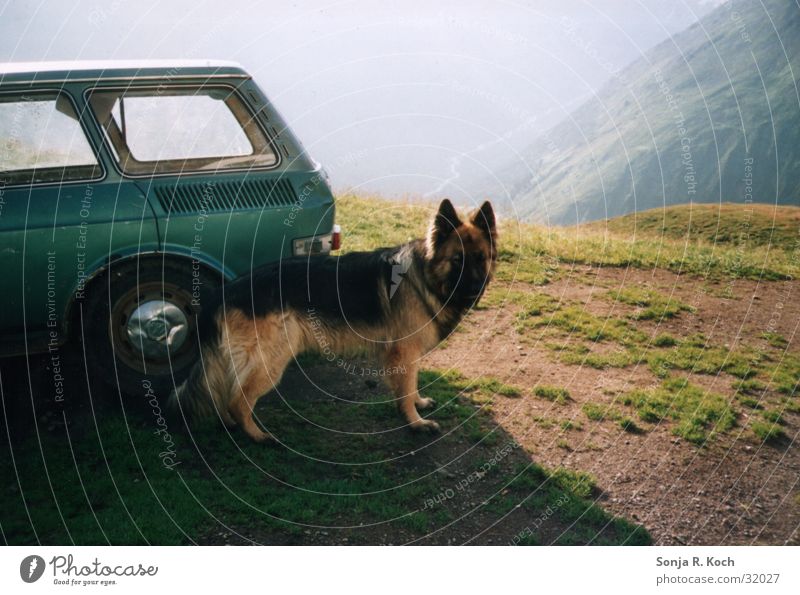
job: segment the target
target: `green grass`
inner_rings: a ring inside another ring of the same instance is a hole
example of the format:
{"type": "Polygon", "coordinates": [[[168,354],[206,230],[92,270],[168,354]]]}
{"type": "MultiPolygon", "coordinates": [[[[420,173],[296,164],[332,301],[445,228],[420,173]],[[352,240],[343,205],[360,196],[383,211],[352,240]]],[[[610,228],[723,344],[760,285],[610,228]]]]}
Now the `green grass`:
{"type": "Polygon", "coordinates": [[[783,409],[785,411],[793,413],[800,413],[800,403],[795,400],[786,399],[781,402],[781,406],[783,409]]]}
{"type": "Polygon", "coordinates": [[[548,472],[550,479],[560,488],[581,498],[588,498],[596,494],[598,490],[595,476],[585,472],[570,470],[564,467],[560,467],[548,472]]]}
{"type": "Polygon", "coordinates": [[[564,388],[546,385],[539,385],[534,388],[534,394],[539,397],[558,404],[564,404],[571,399],[569,391],[564,388]]]}
{"type": "MultiPolygon", "coordinates": [[[[12,509],[0,511],[5,537],[12,543],[30,543],[38,539],[47,543],[110,544],[182,544],[215,524],[214,516],[222,523],[293,535],[305,524],[336,524],[336,519],[344,516],[365,521],[384,519],[407,519],[413,511],[403,497],[421,500],[435,485],[425,481],[399,491],[394,489],[403,476],[382,465],[340,466],[320,463],[307,458],[330,459],[333,446],[336,460],[368,464],[371,459],[358,451],[369,447],[362,438],[352,437],[349,445],[342,441],[324,448],[320,433],[308,433],[308,425],[284,415],[277,423],[295,424],[294,435],[280,436],[298,450],[297,455],[280,448],[252,444],[238,435],[229,439],[219,427],[206,428],[197,436],[199,452],[195,451],[185,437],[174,436],[179,464],[172,472],[159,463],[160,442],[149,429],[128,426],[119,418],[103,420],[99,436],[72,437],[76,457],[72,460],[63,438],[46,437],[43,447],[54,493],[50,493],[41,459],[30,457],[22,473],[22,493],[32,517],[30,522],[21,509],[19,498],[12,509]],[[307,441],[299,440],[305,432],[307,441]]],[[[334,405],[316,404],[315,410],[302,410],[313,419],[333,411],[334,405]]]]}
{"type": "Polygon", "coordinates": [[[762,417],[767,421],[774,424],[780,424],[784,422],[783,412],[775,410],[762,410],[761,413],[762,417]]]}
{"type": "Polygon", "coordinates": [[[788,345],[788,341],[781,335],[773,331],[768,331],[761,334],[761,338],[767,341],[769,345],[776,348],[783,349],[788,345]]]}
{"type": "Polygon", "coordinates": [[[573,430],[581,430],[582,428],[581,423],[576,421],[567,419],[568,420],[562,420],[559,424],[562,430],[566,431],[573,430]]]}
{"type": "Polygon", "coordinates": [[[766,388],[766,384],[758,379],[750,379],[735,381],[733,385],[734,390],[742,393],[751,394],[761,394],[766,388]]]}
{"type": "Polygon", "coordinates": [[[359,197],[352,195],[338,196],[336,217],[343,230],[343,251],[373,250],[377,247],[397,245],[412,239],[424,237],[431,219],[435,214],[435,208],[432,204],[424,205],[359,197]]]}
{"type": "Polygon", "coordinates": [[[754,421],[750,424],[750,428],[758,439],[765,443],[777,442],[778,441],[785,437],[785,433],[779,425],[769,422],[754,421]]]}
{"type": "Polygon", "coordinates": [[[473,383],[475,387],[480,389],[487,393],[494,395],[496,394],[512,398],[519,397],[522,393],[521,389],[512,385],[506,384],[495,378],[487,377],[482,377],[473,383]]]}
{"type": "Polygon", "coordinates": [[[727,373],[745,382],[740,390],[751,392],[764,381],[753,378],[758,375],[770,378],[779,392],[793,395],[800,375],[800,358],[793,354],[783,354],[779,364],[768,367],[769,355],[759,348],[746,345],[730,348],[710,344],[704,335],[693,335],[680,338],[668,333],[661,333],[653,337],[637,328],[635,322],[644,319],[671,316],[683,311],[691,311],[690,307],[647,290],[613,291],[607,296],[645,308],[631,315],[632,320],[598,316],[577,305],[569,304],[564,305],[546,294],[536,294],[531,303],[517,314],[517,330],[525,339],[544,339],[543,346],[554,353],[558,360],[567,364],[587,366],[598,369],[624,368],[644,361],[656,376],[666,379],[674,370],[713,375],[727,373]]]}
{"type": "Polygon", "coordinates": [[[632,407],[636,410],[641,420],[650,423],[658,423],[664,420],[670,420],[674,422],[672,433],[695,444],[704,444],[719,434],[731,429],[735,425],[736,414],[725,397],[705,390],[682,379],[668,379],[655,389],[633,391],[619,398],[619,402],[632,407]]]}
{"type": "Polygon", "coordinates": [[[522,306],[518,316],[519,321],[523,321],[540,316],[545,313],[551,313],[557,311],[562,306],[559,301],[547,294],[541,293],[526,293],[524,299],[521,299],[517,302],[522,306]]]}
{"type": "Polygon", "coordinates": [[[683,312],[695,312],[694,308],[670,296],[666,296],[654,290],[632,286],[610,291],[606,295],[607,299],[633,306],[637,308],[629,317],[635,320],[659,320],[672,318],[683,312]]]}
{"type": "Polygon", "coordinates": [[[527,260],[522,259],[512,252],[501,248],[496,271],[496,280],[503,282],[515,282],[533,286],[545,285],[557,275],[559,268],[558,261],[551,256],[541,254],[534,258],[527,260]]]}
{"type": "Polygon", "coordinates": [[[759,370],[764,357],[762,353],[756,350],[744,347],[736,349],[728,349],[723,347],[705,346],[703,337],[690,337],[679,341],[674,347],[667,349],[652,349],[646,354],[647,363],[651,370],[656,376],[664,378],[673,370],[681,370],[703,374],[717,375],[721,372],[725,372],[741,379],[746,379],[756,374],[759,370]]]}
{"type": "Polygon", "coordinates": [[[749,408],[754,409],[760,409],[763,407],[759,399],[741,394],[740,393],[737,397],[738,402],[742,405],[749,408]]]}
{"type": "Polygon", "coordinates": [[[639,426],[636,423],[632,418],[625,416],[616,421],[621,429],[627,432],[635,434],[639,434],[645,431],[639,426]]]}
{"type": "Polygon", "coordinates": [[[759,247],[791,247],[797,239],[797,231],[800,226],[800,210],[795,207],[774,207],[770,205],[751,205],[746,209],[742,205],[729,203],[718,205],[684,205],[650,210],[615,218],[607,221],[588,224],[586,228],[599,232],[605,231],[625,236],[634,234],[653,240],[677,240],[708,244],[759,247]]]}
{"type": "Polygon", "coordinates": [[[769,382],[769,386],[781,393],[791,396],[796,396],[800,379],[800,354],[796,353],[787,353],[782,355],[778,363],[773,366],[765,367],[762,373],[762,377],[769,382]]]}
{"type": "Polygon", "coordinates": [[[759,247],[743,250],[731,245],[715,245],[701,241],[687,244],[678,240],[665,239],[655,243],[651,237],[610,234],[603,235],[591,228],[576,231],[559,229],[542,230],[539,236],[525,241],[535,244],[533,251],[552,256],[564,265],[581,264],[599,266],[628,267],[647,269],[659,268],[678,273],[694,275],[715,279],[726,278],[737,278],[779,280],[791,278],[793,263],[790,249],[759,247]]]}
{"type": "Polygon", "coordinates": [[[536,414],[538,415],[532,415],[531,418],[533,422],[543,429],[549,429],[555,427],[555,421],[552,419],[536,414]]]}
{"type": "MultiPolygon", "coordinates": [[[[99,411],[83,430],[55,431],[31,437],[17,448],[16,470],[9,457],[0,461],[3,493],[0,520],[4,539],[11,544],[185,544],[201,535],[215,534],[229,527],[260,539],[270,536],[301,542],[307,525],[335,527],[381,523],[381,535],[397,534],[399,540],[420,537],[450,522],[457,513],[444,504],[427,510],[424,503],[447,488],[452,488],[461,477],[446,477],[437,472],[442,464],[423,447],[433,440],[441,440],[435,451],[461,455],[459,467],[486,471],[488,461],[497,460],[482,477],[495,506],[509,510],[530,494],[514,488],[500,493],[512,476],[500,468],[505,459],[497,454],[513,440],[495,424],[484,403],[487,397],[504,391],[507,385],[486,377],[474,382],[457,373],[425,370],[419,376],[420,393],[439,402],[433,416],[449,433],[440,437],[416,435],[406,430],[386,431],[401,424],[392,400],[377,390],[355,404],[324,398],[298,398],[287,403],[273,394],[260,414],[265,424],[283,443],[282,447],[251,443],[240,431],[228,434],[215,423],[199,424],[190,436],[175,431],[172,436],[177,464],[170,470],[160,463],[165,444],[155,433],[151,415],[123,417],[120,411],[99,411]]],[[[590,507],[576,478],[535,466],[544,488],[534,501],[546,505],[566,496],[575,507],[590,507]]],[[[618,522],[612,516],[598,511],[598,519],[578,520],[575,530],[584,538],[591,532],[616,544],[628,537],[609,528],[618,522]]],[[[516,444],[507,455],[509,463],[529,458],[516,444]]],[[[337,377],[324,365],[316,370],[330,380],[337,377]]],[[[358,539],[358,529],[349,536],[358,539]]]]}
{"type": "Polygon", "coordinates": [[[634,349],[626,347],[616,348],[609,350],[598,349],[597,345],[571,344],[559,345],[550,343],[545,346],[557,353],[560,361],[567,364],[580,365],[598,369],[617,368],[624,368],[637,362],[641,358],[634,349]]]}
{"type": "Polygon", "coordinates": [[[522,327],[543,328],[552,333],[564,334],[574,337],[579,337],[591,341],[611,341],[626,345],[632,345],[644,341],[647,337],[626,321],[611,317],[603,318],[595,315],[578,306],[570,305],[556,310],[546,316],[536,316],[524,323],[522,327]]]}
{"type": "Polygon", "coordinates": [[[529,292],[509,289],[509,285],[493,282],[487,289],[484,295],[476,308],[479,310],[483,310],[495,308],[503,308],[509,305],[518,304],[524,300],[529,295],[529,292]]]}
{"type": "Polygon", "coordinates": [[[599,422],[607,420],[618,421],[622,417],[618,410],[610,405],[590,403],[585,403],[582,407],[582,411],[590,420],[599,422]]]}
{"type": "Polygon", "coordinates": [[[538,516],[537,522],[524,528],[519,534],[519,543],[523,545],[537,545],[554,542],[560,545],[573,545],[586,543],[596,545],[648,545],[653,541],[644,528],[623,519],[608,520],[608,514],[592,501],[598,491],[594,477],[589,474],[562,468],[548,471],[534,465],[516,469],[512,486],[529,495],[520,503],[523,507],[534,512],[538,516]],[[575,524],[574,528],[567,532],[553,531],[551,518],[561,523],[570,525],[575,524]]]}
{"type": "MultiPolygon", "coordinates": [[[[576,307],[567,307],[548,316],[535,318],[525,324],[526,328],[543,328],[540,332],[544,337],[560,337],[564,342],[546,341],[544,347],[554,352],[562,363],[587,366],[599,369],[622,368],[644,361],[657,377],[666,378],[676,369],[701,374],[717,375],[723,372],[745,381],[759,374],[766,375],[771,369],[766,366],[766,355],[759,349],[743,346],[733,349],[717,346],[707,345],[705,337],[696,334],[682,339],[662,334],[652,340],[625,320],[598,317],[576,307]]],[[[800,364],[788,354],[774,370],[774,381],[779,386],[775,389],[788,394],[793,391],[796,383],[792,374],[800,364]]],[[[745,384],[751,387],[757,384],[745,384]]]]}
{"type": "MultiPolygon", "coordinates": [[[[792,278],[794,269],[792,253],[798,226],[787,219],[786,234],[779,235],[782,241],[768,246],[762,243],[743,250],[733,243],[716,241],[706,233],[699,234],[687,243],[681,235],[669,234],[664,237],[638,233],[634,238],[630,221],[624,218],[573,228],[544,227],[510,220],[502,221],[499,229],[501,245],[498,262],[497,279],[503,281],[516,280],[537,285],[543,284],[558,276],[562,267],[579,264],[650,269],[655,268],[712,278],[743,278],[769,280],[792,278]]],[[[338,201],[337,220],[345,231],[344,250],[370,249],[380,245],[390,245],[423,236],[435,208],[433,204],[407,204],[344,194],[338,201]]],[[[728,220],[735,227],[738,213],[727,209],[722,212],[723,228],[728,220]]],[[[679,230],[686,224],[678,219],[670,229],[679,230]]],[[[778,213],[789,213],[790,209],[785,207],[778,213]]],[[[693,204],[692,211],[696,214],[698,207],[693,204]]],[[[674,209],[689,211],[685,206],[674,209]]]]}
{"type": "Polygon", "coordinates": [[[678,341],[674,336],[668,333],[662,333],[654,338],[653,342],[653,346],[658,347],[671,347],[676,345],[678,341]]]}

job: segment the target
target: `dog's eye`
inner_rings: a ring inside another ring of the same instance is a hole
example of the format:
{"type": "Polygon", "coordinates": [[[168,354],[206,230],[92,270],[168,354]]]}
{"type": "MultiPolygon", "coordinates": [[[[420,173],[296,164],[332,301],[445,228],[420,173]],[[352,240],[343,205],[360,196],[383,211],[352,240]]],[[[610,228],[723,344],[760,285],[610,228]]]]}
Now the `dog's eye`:
{"type": "Polygon", "coordinates": [[[463,259],[463,257],[461,254],[457,254],[451,257],[451,263],[454,265],[460,265],[463,259]]]}
{"type": "Polygon", "coordinates": [[[485,258],[485,254],[482,252],[479,252],[475,253],[474,258],[477,262],[481,263],[484,262],[485,258]]]}

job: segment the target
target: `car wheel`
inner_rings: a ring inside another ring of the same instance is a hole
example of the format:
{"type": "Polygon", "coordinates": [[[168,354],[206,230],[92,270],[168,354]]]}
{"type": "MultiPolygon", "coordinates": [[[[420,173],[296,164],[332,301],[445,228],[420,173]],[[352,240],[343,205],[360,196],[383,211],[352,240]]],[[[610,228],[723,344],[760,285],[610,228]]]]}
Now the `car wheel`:
{"type": "Polygon", "coordinates": [[[190,263],[151,261],[141,261],[137,266],[123,265],[111,268],[89,294],[84,313],[88,312],[92,323],[90,328],[84,328],[86,351],[90,374],[94,371],[101,374],[106,383],[119,388],[123,394],[140,395],[150,386],[159,395],[165,395],[184,380],[198,358],[198,346],[196,324],[201,305],[208,300],[209,292],[218,286],[218,280],[203,268],[196,268],[190,263]]]}

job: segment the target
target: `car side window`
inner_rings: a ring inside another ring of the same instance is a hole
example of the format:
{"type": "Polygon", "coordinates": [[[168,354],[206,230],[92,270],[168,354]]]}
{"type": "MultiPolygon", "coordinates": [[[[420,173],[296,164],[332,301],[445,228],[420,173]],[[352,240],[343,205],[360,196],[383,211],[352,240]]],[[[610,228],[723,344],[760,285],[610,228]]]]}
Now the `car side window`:
{"type": "Polygon", "coordinates": [[[275,166],[278,160],[267,139],[242,101],[227,87],[162,88],[130,88],[120,90],[95,90],[90,95],[90,103],[123,172],[133,175],[149,175],[161,173],[179,173],[275,166]]]}
{"type": "Polygon", "coordinates": [[[69,99],[62,92],[38,93],[0,94],[0,178],[0,183],[7,185],[46,183],[94,179],[102,175],[102,170],[69,99]]]}

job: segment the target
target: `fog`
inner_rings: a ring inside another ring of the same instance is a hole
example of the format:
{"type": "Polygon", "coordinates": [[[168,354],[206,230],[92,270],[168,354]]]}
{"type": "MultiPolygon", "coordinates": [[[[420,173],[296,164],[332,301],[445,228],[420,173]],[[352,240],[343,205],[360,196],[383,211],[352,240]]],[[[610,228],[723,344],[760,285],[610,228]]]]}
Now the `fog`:
{"type": "Polygon", "coordinates": [[[656,0],[583,2],[566,0],[534,2],[407,2],[377,6],[373,1],[262,3],[233,0],[225,2],[7,2],[0,12],[0,61],[92,59],[208,58],[240,61],[255,77],[314,157],[328,168],[335,187],[385,195],[423,197],[450,195],[460,202],[471,202],[471,184],[490,175],[603,85],[617,71],[672,34],[681,31],[720,2],[693,0],[666,2],[656,0]]]}

